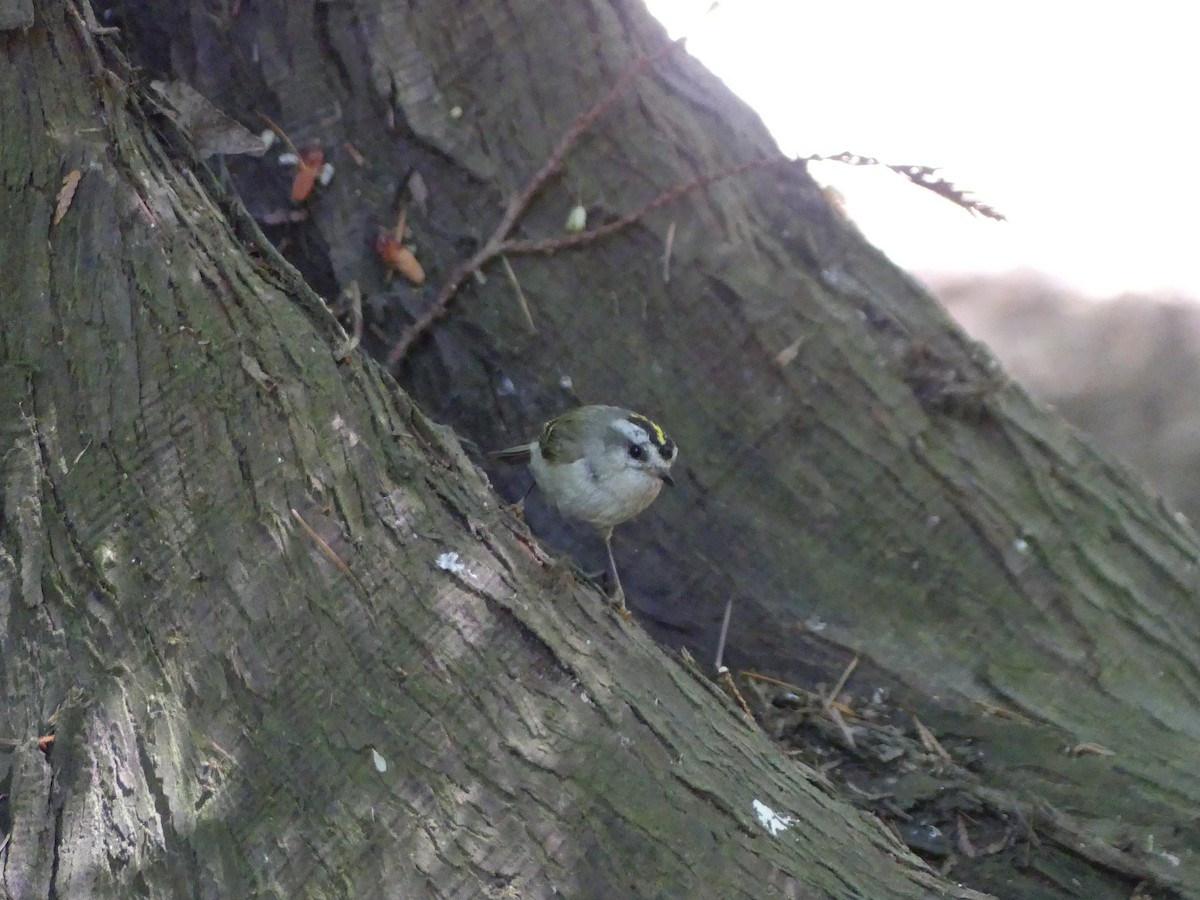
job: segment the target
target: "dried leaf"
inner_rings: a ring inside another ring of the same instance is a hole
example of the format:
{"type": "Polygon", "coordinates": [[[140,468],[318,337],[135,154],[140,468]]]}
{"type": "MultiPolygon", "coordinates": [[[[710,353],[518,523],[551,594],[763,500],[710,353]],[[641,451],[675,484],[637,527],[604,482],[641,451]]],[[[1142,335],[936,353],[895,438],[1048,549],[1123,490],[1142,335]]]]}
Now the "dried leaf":
{"type": "Polygon", "coordinates": [[[412,251],[397,239],[394,234],[383,232],[378,237],[375,244],[375,252],[388,268],[401,274],[414,285],[421,285],[425,280],[425,273],[412,251]]]}
{"type": "Polygon", "coordinates": [[[354,144],[347,141],[343,143],[343,147],[352,160],[360,167],[365,167],[369,164],[365,157],[354,144]]]}
{"type": "Polygon", "coordinates": [[[70,207],[83,173],[78,169],[73,169],[64,177],[62,185],[57,196],[56,206],[52,223],[55,227],[62,221],[70,207]]]}
{"type": "Polygon", "coordinates": [[[308,144],[299,155],[298,169],[292,184],[291,196],[292,202],[301,203],[308,199],[312,193],[325,165],[325,159],[323,149],[319,143],[308,144]]]}
{"type": "Polygon", "coordinates": [[[793,362],[797,357],[802,347],[809,337],[807,334],[802,334],[790,344],[777,353],[774,359],[775,364],[781,368],[785,368],[793,362]]]}

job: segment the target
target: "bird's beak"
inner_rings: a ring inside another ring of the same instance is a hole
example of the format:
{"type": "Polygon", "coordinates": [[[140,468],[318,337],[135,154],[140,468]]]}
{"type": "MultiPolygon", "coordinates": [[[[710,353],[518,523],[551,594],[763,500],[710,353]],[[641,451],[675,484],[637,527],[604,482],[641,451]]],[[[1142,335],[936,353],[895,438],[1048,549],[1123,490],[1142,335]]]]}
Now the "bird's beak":
{"type": "Polygon", "coordinates": [[[659,474],[660,479],[667,485],[672,487],[675,486],[675,482],[669,473],[665,471],[659,474]]]}

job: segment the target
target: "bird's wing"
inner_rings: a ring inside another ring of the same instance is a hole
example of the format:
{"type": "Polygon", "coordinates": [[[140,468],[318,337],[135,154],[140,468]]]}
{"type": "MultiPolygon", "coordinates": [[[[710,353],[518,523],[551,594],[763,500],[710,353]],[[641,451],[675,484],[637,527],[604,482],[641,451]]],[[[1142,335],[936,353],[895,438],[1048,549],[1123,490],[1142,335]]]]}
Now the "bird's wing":
{"type": "Polygon", "coordinates": [[[531,444],[524,444],[495,451],[491,451],[488,455],[493,458],[512,464],[526,464],[530,461],[531,455],[531,444]]]}
{"type": "Polygon", "coordinates": [[[560,417],[546,423],[538,439],[542,455],[546,461],[561,464],[570,464],[581,458],[584,454],[584,444],[582,440],[576,442],[573,448],[568,449],[558,427],[560,420],[564,417],[560,417]]]}

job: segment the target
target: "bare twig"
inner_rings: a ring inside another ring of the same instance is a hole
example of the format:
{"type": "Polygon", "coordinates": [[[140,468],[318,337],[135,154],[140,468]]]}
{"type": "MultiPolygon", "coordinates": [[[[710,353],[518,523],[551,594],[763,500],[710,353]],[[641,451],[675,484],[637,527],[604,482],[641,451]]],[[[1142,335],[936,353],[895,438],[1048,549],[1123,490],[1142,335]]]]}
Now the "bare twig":
{"type": "Polygon", "coordinates": [[[965,856],[969,858],[974,858],[978,855],[968,835],[966,824],[961,813],[957,815],[956,832],[956,839],[959,851],[965,856]]]}
{"type": "MultiPolygon", "coordinates": [[[[824,706],[825,698],[794,684],[771,677],[754,671],[743,670],[739,672],[739,677],[784,688],[797,695],[806,697],[811,701],[819,702],[824,706]]],[[[830,709],[836,709],[845,714],[858,717],[850,707],[835,700],[830,700],[830,709]]]]}
{"type": "Polygon", "coordinates": [[[733,599],[731,596],[727,601],[724,613],[723,620],[720,632],[715,661],[715,667],[718,672],[724,667],[723,660],[723,655],[730,623],[732,610],[733,599]]]}
{"type": "Polygon", "coordinates": [[[542,166],[530,179],[522,190],[511,199],[502,217],[487,242],[472,256],[455,267],[430,307],[402,335],[389,354],[387,365],[392,369],[402,360],[415,340],[445,314],[452,299],[464,280],[472,273],[501,253],[507,252],[504,244],[514,226],[537,194],[561,167],[566,156],[584,134],[628,89],[642,74],[662,59],[682,46],[682,38],[634,61],[610,90],[588,109],[581,113],[563,135],[542,166]]]}
{"type": "Polygon", "coordinates": [[[530,333],[536,333],[537,329],[532,316],[530,308],[519,281],[506,256],[502,255],[500,258],[506,275],[514,290],[521,310],[529,327],[530,333]]]}
{"type": "MultiPolygon", "coordinates": [[[[490,237],[474,254],[456,265],[430,305],[402,334],[389,353],[386,366],[392,370],[403,360],[415,342],[436,322],[447,314],[450,305],[465,280],[497,256],[534,253],[552,253],[592,243],[628,227],[653,211],[689,193],[709,186],[718,181],[753,171],[788,165],[801,165],[813,161],[835,161],[850,165],[883,165],[970,211],[994,219],[1005,220],[1002,214],[936,175],[936,170],[927,166],[886,164],[875,159],[846,152],[831,156],[816,154],[796,159],[781,156],[761,157],[698,176],[662,192],[639,208],[597,228],[543,239],[519,240],[509,237],[535,197],[561,168],[566,157],[583,135],[629,88],[648,69],[684,44],[681,38],[656,51],[636,59],[607,93],[579,115],[561,137],[541,167],[511,199],[490,237]]],[[[672,222],[663,259],[664,281],[669,281],[669,261],[674,232],[672,222]]]]}
{"type": "Polygon", "coordinates": [[[472,273],[497,255],[499,243],[490,240],[487,244],[468,259],[459,263],[452,271],[448,279],[429,308],[416,319],[405,331],[389,353],[386,364],[389,369],[393,369],[406,355],[412,344],[439,319],[445,315],[451,301],[464,280],[472,273]]]}
{"type": "Polygon", "coordinates": [[[676,228],[676,223],[673,219],[668,227],[664,242],[664,249],[662,259],[662,276],[664,284],[670,283],[670,265],[676,228]]]}
{"type": "Polygon", "coordinates": [[[723,664],[723,656],[732,613],[733,599],[731,596],[727,601],[719,637],[715,663],[718,683],[729,696],[736,702],[747,719],[753,722],[754,718],[752,711],[738,687],[728,667],[723,664]]]}
{"type": "Polygon", "coordinates": [[[937,175],[937,169],[927,166],[884,163],[877,159],[848,152],[843,152],[832,156],[816,155],[805,158],[809,161],[832,161],[854,166],[883,166],[907,178],[915,184],[939,195],[972,213],[998,221],[1006,221],[1006,217],[993,207],[979,200],[937,175]]]}
{"type": "Polygon", "coordinates": [[[850,662],[835,685],[823,702],[823,707],[827,713],[833,704],[841,693],[858,664],[860,658],[856,655],[850,662]]]}
{"type": "Polygon", "coordinates": [[[953,763],[953,758],[937,739],[933,732],[914,715],[913,718],[919,739],[923,747],[929,752],[937,756],[944,762],[953,763]]]}
{"type": "Polygon", "coordinates": [[[839,730],[847,747],[851,750],[856,750],[857,746],[853,735],[839,710],[835,706],[830,706],[825,709],[826,714],[839,730]]]}
{"type": "Polygon", "coordinates": [[[285,131],[279,126],[268,116],[264,113],[259,112],[260,116],[274,133],[283,140],[289,151],[299,159],[300,155],[300,151],[292,141],[285,131]]]}
{"type": "Polygon", "coordinates": [[[689,193],[709,186],[716,182],[753,171],[801,163],[788,157],[772,156],[758,158],[719,169],[696,177],[664,191],[637,209],[601,226],[575,234],[558,235],[550,238],[519,241],[506,241],[503,248],[506,253],[551,253],[593,242],[623,229],[643,218],[649,213],[676,200],[689,193]]]}
{"type": "Polygon", "coordinates": [[[982,710],[984,715],[993,716],[1020,722],[1026,725],[1036,725],[1035,721],[1017,712],[1001,707],[995,705],[985,700],[976,700],[975,702],[982,710]]]}
{"type": "Polygon", "coordinates": [[[727,667],[721,666],[718,672],[717,680],[723,689],[738,705],[744,715],[750,722],[754,723],[754,716],[743,695],[737,687],[732,675],[727,667]]]}
{"type": "Polygon", "coordinates": [[[785,157],[764,157],[730,166],[699,176],[668,189],[635,210],[601,226],[578,233],[531,240],[496,240],[495,234],[484,247],[456,267],[432,304],[402,335],[389,354],[387,364],[390,369],[400,362],[417,339],[448,311],[449,305],[461,284],[471,274],[500,254],[514,255],[539,253],[548,254],[592,243],[628,227],[649,213],[690,193],[722,180],[752,171],[787,165],[795,165],[798,161],[785,157]]]}
{"type": "Polygon", "coordinates": [[[302,528],[317,545],[322,552],[351,582],[361,594],[367,594],[366,589],[350,570],[348,566],[337,554],[324,539],[320,537],[317,533],[303,518],[296,509],[292,508],[291,513],[293,517],[302,528]]]}

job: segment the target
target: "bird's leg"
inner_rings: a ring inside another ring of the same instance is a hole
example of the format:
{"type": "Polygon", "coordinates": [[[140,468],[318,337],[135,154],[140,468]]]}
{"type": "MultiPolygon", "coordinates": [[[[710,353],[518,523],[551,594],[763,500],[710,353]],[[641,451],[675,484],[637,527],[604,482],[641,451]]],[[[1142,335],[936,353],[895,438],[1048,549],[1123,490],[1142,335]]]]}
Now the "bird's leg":
{"type": "Polygon", "coordinates": [[[625,603],[625,598],[611,545],[612,527],[602,530],[608,556],[609,568],[615,587],[615,591],[611,598],[611,602],[615,605],[620,616],[626,620],[630,619],[631,615],[625,603]]]}

